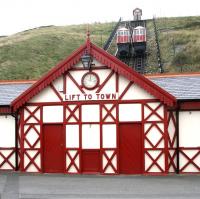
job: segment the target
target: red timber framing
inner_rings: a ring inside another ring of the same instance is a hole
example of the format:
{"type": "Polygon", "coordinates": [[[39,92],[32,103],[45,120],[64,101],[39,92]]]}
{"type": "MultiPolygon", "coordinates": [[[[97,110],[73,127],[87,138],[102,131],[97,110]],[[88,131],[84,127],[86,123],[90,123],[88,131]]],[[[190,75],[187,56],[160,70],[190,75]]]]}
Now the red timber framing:
{"type": "Polygon", "coordinates": [[[144,173],[161,173],[165,174],[168,173],[168,152],[167,137],[166,124],[167,126],[166,119],[166,109],[162,103],[158,102],[154,103],[144,103],[143,106],[143,113],[144,141],[144,173]]]}
{"type": "MultiPolygon", "coordinates": [[[[60,63],[31,87],[12,102],[12,107],[14,111],[19,110],[18,127],[18,160],[20,170],[26,172],[44,172],[44,153],[43,149],[44,145],[43,134],[42,130],[45,123],[43,120],[43,110],[44,106],[51,106],[60,105],[63,109],[63,120],[53,124],[62,124],[65,131],[66,125],[78,125],[79,141],[77,147],[68,147],[65,144],[64,169],[64,173],[73,173],[75,174],[83,172],[83,164],[82,160],[84,151],[82,138],[83,134],[82,129],[83,125],[99,125],[100,131],[100,139],[99,149],[92,149],[95,155],[99,154],[99,172],[102,174],[120,174],[119,156],[120,152],[119,147],[119,126],[120,122],[119,113],[120,104],[141,104],[141,120],[138,122],[142,124],[142,173],[147,174],[167,174],[174,165],[174,156],[168,154],[168,148],[174,150],[170,143],[174,143],[173,139],[169,138],[168,133],[168,128],[170,121],[174,122],[172,117],[167,111],[167,107],[174,107],[176,104],[176,99],[171,95],[144,77],[137,73],[113,56],[92,44],[88,38],[86,43],[65,60],[60,63]],[[98,61],[102,63],[104,70],[106,65],[111,71],[96,90],[96,94],[102,91],[109,80],[115,75],[116,92],[119,92],[119,75],[123,76],[130,81],[125,87],[117,100],[85,101],[63,101],[60,92],[57,91],[53,83],[56,78],[63,76],[63,92],[66,93],[67,87],[67,77],[73,82],[80,92],[84,94],[85,90],[75,79],[69,72],[75,64],[79,62],[81,57],[86,50],[90,50],[91,55],[98,61]],[[156,98],[156,99],[125,100],[123,98],[134,83],[136,84],[156,98]],[[89,104],[92,105],[98,105],[99,109],[99,122],[86,122],[82,121],[82,107],[89,104]],[[29,100],[48,86],[58,98],[59,102],[40,102],[30,103],[29,100]],[[114,125],[116,128],[116,144],[112,147],[105,147],[103,141],[103,127],[107,125],[114,125]]],[[[134,121],[125,121],[131,123],[134,121]]]]}
{"type": "Polygon", "coordinates": [[[185,159],[186,161],[184,163],[180,164],[179,171],[180,174],[189,173],[193,173],[198,174],[196,173],[200,174],[200,166],[199,162],[200,154],[200,147],[186,147],[188,148],[183,147],[179,147],[179,155],[180,159],[185,159]],[[191,168],[192,168],[193,171],[187,170],[191,168]]]}
{"type": "MultiPolygon", "coordinates": [[[[169,130],[169,125],[175,125],[174,113],[168,112],[167,114],[167,107],[165,106],[157,100],[118,100],[116,101],[105,101],[66,102],[48,103],[49,106],[62,105],[64,109],[63,118],[63,123],[56,123],[59,124],[63,124],[64,129],[66,125],[78,125],[79,129],[79,147],[65,147],[65,169],[64,173],[75,174],[79,174],[83,172],[82,167],[82,155],[83,151],[82,144],[82,125],[87,124],[98,124],[100,127],[100,164],[99,166],[101,174],[120,174],[119,169],[119,122],[119,104],[141,104],[141,108],[142,118],[141,122],[142,126],[142,174],[157,174],[161,175],[170,172],[175,172],[176,167],[175,156],[176,152],[175,147],[176,140],[174,131],[169,130]],[[85,122],[81,121],[82,115],[82,106],[88,104],[99,105],[100,122],[85,122]],[[102,131],[103,125],[108,125],[112,124],[116,125],[116,147],[112,148],[103,148],[103,133],[102,131]]],[[[20,170],[26,172],[43,172],[43,152],[42,148],[43,144],[43,139],[41,135],[43,126],[42,115],[43,106],[47,105],[46,103],[28,103],[20,113],[19,142],[19,150],[20,170]],[[35,139],[30,142],[28,138],[30,132],[35,139]]],[[[127,121],[127,123],[132,123],[131,121],[127,121]]]]}
{"type": "Polygon", "coordinates": [[[19,151],[18,149],[19,155],[19,166],[21,171],[28,172],[42,172],[41,167],[42,151],[41,146],[42,148],[42,132],[41,134],[42,124],[41,120],[42,116],[42,108],[39,106],[25,106],[24,108],[20,110],[19,125],[18,137],[19,143],[19,151]]]}
{"type": "Polygon", "coordinates": [[[16,165],[12,163],[14,162],[11,161],[12,156],[16,154],[16,150],[15,147],[8,147],[10,148],[4,147],[0,147],[0,170],[15,170],[16,169],[16,165]],[[5,164],[7,168],[5,169],[5,164]]]}
{"type": "MultiPolygon", "coordinates": [[[[5,170],[3,171],[12,170],[17,170],[18,168],[16,163],[17,161],[17,145],[15,142],[15,147],[0,147],[0,170],[5,170]]],[[[0,106],[0,116],[6,116],[4,117],[11,116],[15,118],[15,128],[17,131],[16,115],[14,114],[12,114],[11,108],[8,106],[0,106]]],[[[16,134],[13,136],[17,137],[16,134]]],[[[12,132],[15,133],[17,132],[12,132]]],[[[16,139],[15,140],[16,142],[16,139]]]]}
{"type": "Polygon", "coordinates": [[[176,113],[175,111],[171,111],[169,110],[167,114],[167,126],[168,144],[168,165],[169,171],[170,173],[174,173],[177,172],[177,157],[178,151],[177,146],[178,148],[177,141],[178,138],[177,133],[177,122],[176,113]]]}

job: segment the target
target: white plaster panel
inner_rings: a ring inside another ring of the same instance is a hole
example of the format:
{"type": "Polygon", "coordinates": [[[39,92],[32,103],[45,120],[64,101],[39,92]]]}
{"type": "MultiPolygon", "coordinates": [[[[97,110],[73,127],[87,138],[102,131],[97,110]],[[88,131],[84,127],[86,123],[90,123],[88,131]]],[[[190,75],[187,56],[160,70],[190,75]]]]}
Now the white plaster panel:
{"type": "Polygon", "coordinates": [[[119,104],[119,119],[120,123],[122,121],[141,121],[142,116],[141,111],[141,104],[119,104]]]}
{"type": "MultiPolygon", "coordinates": [[[[104,122],[109,122],[116,121],[113,119],[116,119],[116,107],[114,107],[110,113],[110,114],[107,115],[108,112],[103,106],[102,111],[102,117],[104,120],[104,122]],[[113,117],[110,116],[111,114],[112,116],[113,117]]],[[[113,105],[114,104],[105,104],[105,107],[110,111],[113,105]]]]}
{"type": "Polygon", "coordinates": [[[53,84],[55,88],[58,92],[63,91],[63,76],[60,77],[53,81],[53,84]]]}
{"type": "Polygon", "coordinates": [[[0,130],[1,128],[0,133],[0,147],[15,147],[15,121],[14,117],[13,117],[9,115],[5,116],[0,116],[0,130]]]}
{"type": "MultiPolygon", "coordinates": [[[[39,107],[37,106],[29,106],[25,107],[29,110],[28,112],[25,108],[24,111],[24,120],[26,120],[31,114],[32,113],[39,107]]],[[[29,118],[26,122],[27,123],[38,123],[38,121],[34,118],[38,118],[36,119],[40,120],[40,109],[38,109],[34,114],[34,115],[29,118]]]]}
{"type": "Polygon", "coordinates": [[[106,124],[105,126],[104,124],[102,128],[103,132],[103,148],[116,148],[116,125],[114,124],[106,124]]]}
{"type": "MultiPolygon", "coordinates": [[[[105,171],[104,173],[110,174],[115,173],[115,172],[111,166],[109,165],[105,171]]],[[[116,155],[115,155],[112,160],[111,162],[114,167],[115,169],[117,165],[117,159],[116,155]]],[[[105,157],[104,155],[102,159],[103,163],[103,167],[104,169],[108,161],[105,157]]],[[[113,151],[106,151],[106,155],[107,153],[108,157],[112,157],[108,155],[108,152],[111,152],[111,156],[113,153],[113,151]]]]}
{"type": "Polygon", "coordinates": [[[99,149],[100,147],[100,126],[95,124],[84,124],[86,125],[82,125],[82,148],[85,149],[99,149]]]}
{"type": "MultiPolygon", "coordinates": [[[[165,160],[164,155],[163,153],[157,161],[158,165],[165,171],[165,160]]],[[[145,155],[145,170],[147,170],[152,163],[152,161],[146,153],[145,155]]],[[[153,151],[148,151],[148,153],[154,158],[152,159],[156,159],[160,153],[162,151],[156,150],[155,151],[151,150],[153,151]]],[[[161,170],[154,164],[148,172],[161,172],[161,170]]]]}
{"type": "MultiPolygon", "coordinates": [[[[82,93],[79,89],[69,77],[67,75],[66,82],[66,93],[69,94],[82,94],[82,93]]],[[[81,84],[78,85],[81,86],[81,84]]],[[[81,73],[76,73],[79,74],[81,73]]]]}
{"type": "Polygon", "coordinates": [[[82,105],[82,122],[99,122],[100,120],[100,109],[99,105],[82,105]]]}
{"type": "MultiPolygon", "coordinates": [[[[122,99],[130,100],[145,99],[155,99],[155,97],[142,88],[136,84],[133,84],[128,90],[122,99]]],[[[123,92],[129,83],[130,81],[124,77],[120,75],[119,78],[119,94],[123,93],[123,92]]]]}
{"type": "MultiPolygon", "coordinates": [[[[87,70],[82,70],[84,71],[80,70],[82,71],[79,70],[77,71],[69,71],[70,74],[76,82],[80,85],[82,84],[81,80],[82,80],[83,75],[89,71],[87,70]]],[[[68,82],[67,83],[68,85],[68,82]]]]}
{"type": "Polygon", "coordinates": [[[63,106],[44,106],[43,109],[43,122],[46,123],[62,122],[63,122],[63,106]]]}
{"type": "Polygon", "coordinates": [[[116,75],[115,72],[112,76],[104,86],[101,91],[101,93],[116,93],[116,75]]]}
{"type": "Polygon", "coordinates": [[[66,118],[68,123],[75,122],[77,122],[77,119],[79,119],[79,108],[76,109],[77,106],[78,105],[68,105],[66,109],[66,118]],[[75,111],[73,110],[75,109],[77,110],[75,111]],[[70,112],[69,109],[70,110],[72,111],[70,112]],[[73,112],[73,113],[74,114],[70,113],[73,112]]]}
{"type": "MultiPolygon", "coordinates": [[[[27,169],[26,171],[29,172],[38,172],[38,170],[32,163],[27,169]]],[[[41,168],[41,158],[39,153],[38,155],[35,159],[34,161],[39,168],[41,168]]],[[[24,167],[25,167],[29,164],[30,160],[25,154],[24,156],[24,167]]],[[[37,152],[38,151],[29,150],[28,153],[31,158],[33,158],[37,152]]]]}
{"type": "Polygon", "coordinates": [[[79,125],[66,125],[66,147],[69,148],[78,148],[79,146],[79,125]]]}
{"type": "MultiPolygon", "coordinates": [[[[2,170],[8,170],[12,169],[13,171],[13,169],[7,162],[3,164],[0,168],[2,170]]],[[[11,150],[0,150],[0,154],[1,153],[6,157],[10,156],[8,155],[13,151],[11,150]]],[[[15,165],[15,154],[14,152],[10,158],[9,157],[9,161],[14,167],[15,165]]],[[[5,160],[1,157],[3,156],[0,156],[0,164],[5,160]]]]}
{"type": "MultiPolygon", "coordinates": [[[[77,173],[78,172],[75,166],[73,165],[72,164],[68,171],[70,173],[77,173]]],[[[66,155],[66,168],[68,168],[71,162],[71,160],[67,154],[66,155]]],[[[76,154],[77,151],[75,150],[72,150],[68,151],[72,159],[73,158],[74,158],[76,154]]],[[[79,155],[78,155],[75,160],[76,161],[74,161],[77,167],[79,168],[79,155]]]]}
{"type": "Polygon", "coordinates": [[[40,93],[33,97],[29,102],[60,102],[60,100],[53,90],[49,87],[49,86],[45,88],[41,91],[40,92],[40,93]]]}
{"type": "Polygon", "coordinates": [[[112,71],[111,69],[103,69],[101,70],[93,70],[94,72],[98,74],[100,80],[100,84],[104,82],[105,80],[109,75],[112,71]]]}
{"type": "Polygon", "coordinates": [[[149,99],[155,99],[155,97],[151,95],[146,91],[140,87],[136,84],[133,84],[128,90],[122,99],[131,100],[149,99]]]}
{"type": "Polygon", "coordinates": [[[123,76],[119,75],[119,95],[122,94],[125,89],[129,83],[130,81],[123,76]]]}
{"type": "MultiPolygon", "coordinates": [[[[156,114],[155,114],[152,114],[148,119],[148,121],[162,121],[160,120],[164,118],[164,106],[159,106],[161,107],[157,109],[159,110],[156,110],[156,114]],[[161,118],[160,118],[156,115],[157,113],[161,118]]],[[[152,113],[152,109],[151,111],[146,105],[144,108],[144,117],[146,118],[152,113]]],[[[148,103],[149,106],[154,110],[161,104],[158,102],[151,102],[153,103],[148,103]]]]}
{"type": "MultiPolygon", "coordinates": [[[[159,123],[157,124],[160,129],[159,131],[159,129],[155,126],[151,126],[151,123],[146,123],[144,126],[144,130],[146,134],[147,130],[149,130],[147,134],[146,135],[146,136],[154,146],[155,146],[162,137],[162,133],[161,133],[162,132],[164,131],[164,125],[163,123],[159,123]],[[162,131],[160,132],[161,131],[160,130],[162,131]]],[[[164,148],[164,139],[162,139],[162,140],[158,146],[156,147],[160,148],[164,148]]],[[[150,142],[145,141],[145,148],[152,148],[152,146],[148,143],[150,142]]]]}
{"type": "Polygon", "coordinates": [[[185,111],[179,113],[179,141],[180,147],[200,147],[200,111],[185,111]]]}
{"type": "MultiPolygon", "coordinates": [[[[31,145],[33,145],[39,137],[39,136],[36,131],[37,130],[40,134],[40,125],[34,125],[35,129],[33,127],[29,129],[28,133],[27,131],[27,129],[31,126],[29,125],[24,125],[24,131],[27,132],[26,134],[26,138],[31,145]]],[[[30,147],[25,141],[24,143],[24,147],[26,148],[30,148],[30,147]]],[[[37,145],[34,147],[36,148],[38,147],[39,149],[40,145],[40,140],[37,145]]]]}
{"type": "MultiPolygon", "coordinates": [[[[179,160],[180,168],[181,168],[187,164],[189,160],[181,153],[180,152],[179,160]]],[[[198,150],[183,150],[183,151],[191,160],[198,152],[198,150]]],[[[185,172],[199,172],[197,168],[192,164],[188,164],[188,166],[182,171],[185,172]]],[[[193,160],[198,167],[200,167],[200,155],[199,155],[193,160]]]]}

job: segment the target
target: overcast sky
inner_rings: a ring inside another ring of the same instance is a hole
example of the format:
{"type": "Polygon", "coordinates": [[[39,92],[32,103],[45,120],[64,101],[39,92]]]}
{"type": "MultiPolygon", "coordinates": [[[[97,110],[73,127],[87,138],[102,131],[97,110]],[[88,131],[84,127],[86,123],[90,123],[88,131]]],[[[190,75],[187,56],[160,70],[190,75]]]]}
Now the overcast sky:
{"type": "Polygon", "coordinates": [[[47,25],[61,25],[76,24],[98,22],[102,22],[117,21],[121,16],[123,20],[132,19],[132,10],[137,7],[141,8],[143,11],[143,19],[152,18],[153,14],[158,17],[183,16],[191,16],[200,15],[200,0],[130,0],[69,0],[0,0],[0,35],[8,35],[25,30],[36,27],[47,25]]]}

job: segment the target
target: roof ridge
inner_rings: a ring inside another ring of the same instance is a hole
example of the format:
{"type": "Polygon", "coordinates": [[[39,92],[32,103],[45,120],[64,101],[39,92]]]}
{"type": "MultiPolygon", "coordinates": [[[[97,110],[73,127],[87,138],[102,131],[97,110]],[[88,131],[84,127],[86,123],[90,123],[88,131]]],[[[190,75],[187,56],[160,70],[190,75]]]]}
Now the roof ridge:
{"type": "Polygon", "coordinates": [[[34,83],[38,80],[0,80],[0,85],[1,85],[4,84],[2,85],[11,84],[23,84],[34,83]]]}
{"type": "Polygon", "coordinates": [[[190,73],[173,73],[159,74],[148,74],[144,76],[147,78],[160,78],[175,77],[187,77],[196,76],[200,76],[200,72],[194,72],[190,73]]]}

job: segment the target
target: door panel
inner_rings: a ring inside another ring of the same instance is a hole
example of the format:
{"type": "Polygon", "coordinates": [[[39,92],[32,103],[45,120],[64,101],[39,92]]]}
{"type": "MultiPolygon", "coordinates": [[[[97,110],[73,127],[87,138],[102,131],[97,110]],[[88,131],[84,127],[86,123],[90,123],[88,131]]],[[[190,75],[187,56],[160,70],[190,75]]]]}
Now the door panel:
{"type": "Polygon", "coordinates": [[[98,150],[83,150],[82,153],[82,172],[89,173],[95,173],[100,172],[100,151],[98,150]]]}
{"type": "Polygon", "coordinates": [[[44,168],[44,172],[51,173],[63,173],[64,171],[64,140],[63,126],[61,125],[48,124],[43,126],[44,150],[43,164],[44,168]]]}
{"type": "Polygon", "coordinates": [[[119,128],[120,132],[120,173],[125,174],[138,174],[142,173],[142,141],[141,137],[142,133],[142,125],[139,123],[123,123],[125,124],[120,124],[119,128]]]}

